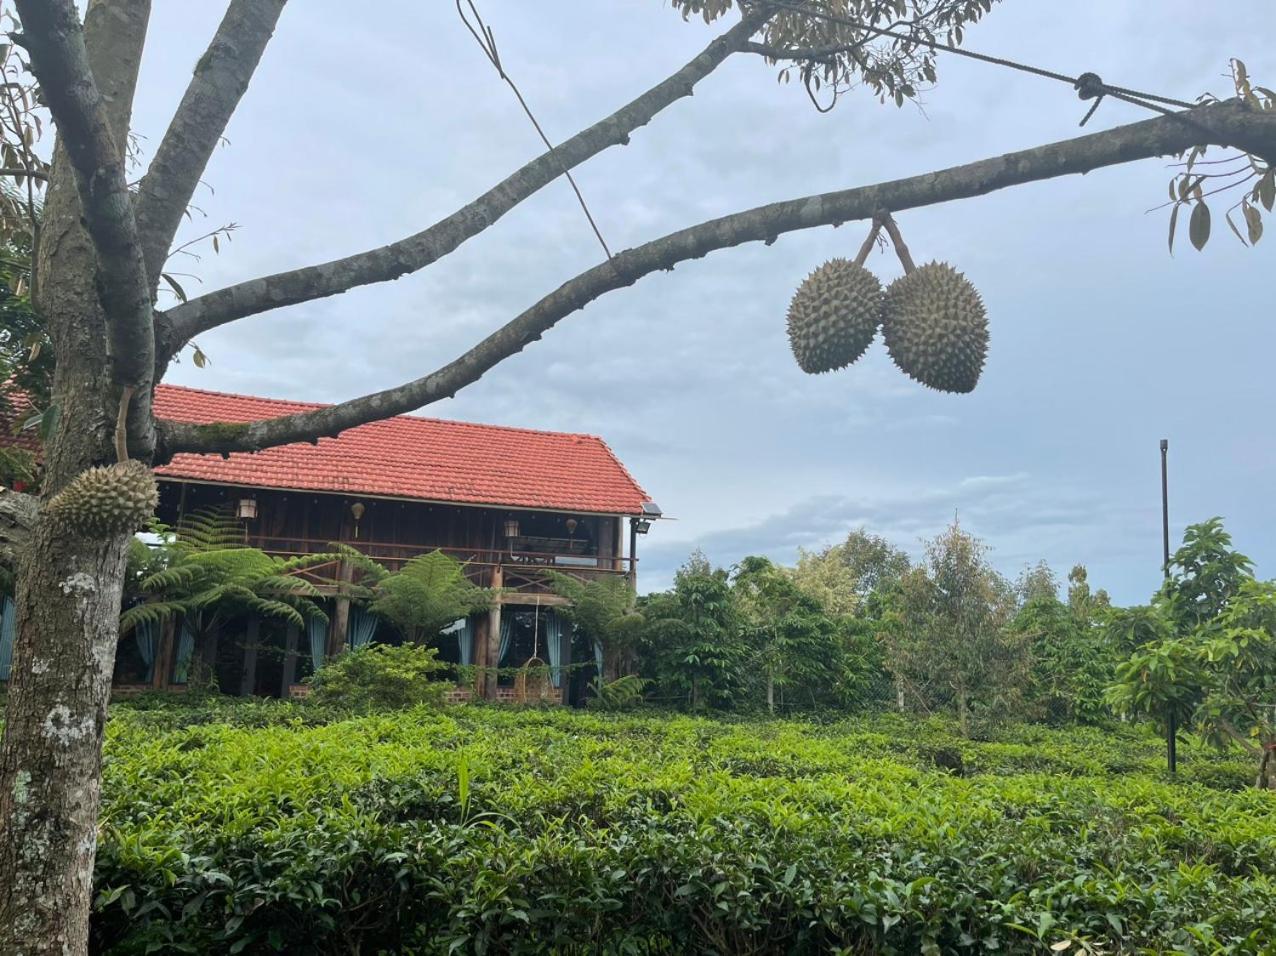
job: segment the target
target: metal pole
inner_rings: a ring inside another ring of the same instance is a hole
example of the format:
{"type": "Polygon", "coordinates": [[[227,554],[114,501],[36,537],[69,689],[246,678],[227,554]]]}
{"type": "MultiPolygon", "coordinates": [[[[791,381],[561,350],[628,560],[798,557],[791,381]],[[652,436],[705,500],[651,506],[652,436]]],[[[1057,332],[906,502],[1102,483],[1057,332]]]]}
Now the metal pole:
{"type": "MultiPolygon", "coordinates": [[[[1167,581],[1169,577],[1170,555],[1168,496],[1168,467],[1167,462],[1168,440],[1160,439],[1163,542],[1163,575],[1167,581]]],[[[1171,705],[1167,715],[1167,767],[1171,776],[1177,773],[1177,750],[1176,746],[1177,722],[1175,710],[1171,705]]]]}

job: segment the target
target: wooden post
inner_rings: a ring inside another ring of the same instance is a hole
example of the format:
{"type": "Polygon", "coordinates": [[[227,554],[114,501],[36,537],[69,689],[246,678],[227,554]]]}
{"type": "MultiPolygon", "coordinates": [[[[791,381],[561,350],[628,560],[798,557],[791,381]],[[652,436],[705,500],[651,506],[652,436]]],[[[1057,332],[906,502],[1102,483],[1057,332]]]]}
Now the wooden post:
{"type": "Polygon", "coordinates": [[[282,699],[288,699],[291,692],[291,687],[295,680],[297,664],[297,649],[299,641],[299,628],[294,624],[289,624],[286,631],[285,644],[285,653],[283,661],[280,695],[282,699]]]}
{"type": "Polygon", "coordinates": [[[330,626],[326,657],[331,658],[337,657],[345,651],[349,626],[350,600],[345,585],[351,581],[353,576],[353,566],[343,560],[338,567],[338,595],[335,601],[335,607],[330,626]]]}
{"type": "Polygon", "coordinates": [[[563,669],[561,673],[561,703],[565,705],[570,703],[571,678],[572,672],[570,668],[572,661],[572,643],[571,639],[572,625],[560,615],[560,626],[564,632],[561,640],[560,665],[563,669]]]}
{"type": "Polygon", "coordinates": [[[258,617],[254,616],[248,619],[245,635],[244,658],[240,686],[240,696],[251,696],[255,693],[256,679],[256,669],[259,639],[260,635],[260,621],[258,617]]]}
{"type": "MultiPolygon", "coordinates": [[[[500,655],[499,651],[502,607],[498,593],[488,615],[488,629],[486,647],[487,670],[485,674],[485,683],[484,696],[490,700],[496,700],[498,680],[496,670],[500,665],[500,655]]],[[[503,587],[503,567],[498,564],[492,569],[492,589],[497,590],[503,587]]]]}
{"type": "Polygon", "coordinates": [[[176,620],[174,616],[168,616],[162,624],[159,646],[157,650],[153,668],[151,685],[153,689],[160,690],[166,689],[169,685],[174,658],[174,652],[176,620]]]}

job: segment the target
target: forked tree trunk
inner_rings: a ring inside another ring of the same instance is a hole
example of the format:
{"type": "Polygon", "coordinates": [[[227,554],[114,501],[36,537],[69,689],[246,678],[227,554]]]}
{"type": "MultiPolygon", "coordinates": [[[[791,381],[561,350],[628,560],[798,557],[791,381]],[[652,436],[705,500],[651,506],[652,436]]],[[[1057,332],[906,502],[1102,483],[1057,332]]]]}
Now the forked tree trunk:
{"type": "MultiPolygon", "coordinates": [[[[0,954],[80,954],[86,952],[100,792],[101,747],[116,649],[128,534],[92,542],[57,533],[38,521],[18,567],[16,637],[3,740],[0,744],[0,954]]],[[[47,321],[57,363],[51,396],[57,419],[44,449],[44,501],[91,465],[114,461],[112,438],[121,389],[110,380],[104,319],[98,297],[95,250],[83,228],[74,177],[61,146],[56,149],[35,263],[40,280],[37,307],[47,321]]],[[[149,0],[91,0],[84,28],[90,63],[108,107],[108,117],[118,143],[124,142],[149,11],[149,0]]]]}

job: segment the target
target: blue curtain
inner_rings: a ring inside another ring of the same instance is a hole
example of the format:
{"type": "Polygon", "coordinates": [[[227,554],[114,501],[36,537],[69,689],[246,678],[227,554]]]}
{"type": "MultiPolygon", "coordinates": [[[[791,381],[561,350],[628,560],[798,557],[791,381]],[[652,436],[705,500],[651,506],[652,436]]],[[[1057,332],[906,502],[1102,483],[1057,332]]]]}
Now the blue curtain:
{"type": "Polygon", "coordinates": [[[352,606],[350,610],[348,637],[349,646],[354,650],[365,646],[370,643],[378,627],[379,619],[373,614],[360,606],[352,606]]]}
{"type": "Polygon", "coordinates": [[[0,613],[0,680],[10,680],[10,675],[15,636],[16,611],[13,599],[6,595],[3,599],[3,607],[0,613]]]}
{"type": "Polygon", "coordinates": [[[328,621],[316,615],[307,619],[307,633],[309,638],[313,671],[317,671],[322,667],[324,660],[328,635],[328,621]]]}
{"type": "Polygon", "coordinates": [[[188,678],[190,665],[193,655],[195,640],[194,632],[189,621],[183,620],[179,639],[174,672],[174,682],[180,684],[186,683],[188,678]]]}
{"type": "Polygon", "coordinates": [[[156,624],[152,621],[145,621],[137,624],[134,629],[134,634],[142,661],[147,666],[145,682],[150,683],[153,677],[157,644],[156,624]]]}
{"type": "Polygon", "coordinates": [[[563,644],[564,638],[562,622],[558,615],[551,610],[546,613],[545,620],[546,643],[549,663],[551,668],[550,674],[552,687],[559,689],[562,685],[563,674],[561,669],[563,654],[563,644]]]}
{"type": "Polygon", "coordinates": [[[470,666],[473,662],[473,642],[474,628],[472,620],[467,617],[458,620],[443,630],[443,634],[455,634],[458,643],[459,663],[463,666],[470,666]]]}
{"type": "Polygon", "coordinates": [[[497,666],[500,667],[507,654],[511,640],[513,622],[511,617],[508,613],[501,616],[500,627],[500,635],[498,659],[497,666]]]}

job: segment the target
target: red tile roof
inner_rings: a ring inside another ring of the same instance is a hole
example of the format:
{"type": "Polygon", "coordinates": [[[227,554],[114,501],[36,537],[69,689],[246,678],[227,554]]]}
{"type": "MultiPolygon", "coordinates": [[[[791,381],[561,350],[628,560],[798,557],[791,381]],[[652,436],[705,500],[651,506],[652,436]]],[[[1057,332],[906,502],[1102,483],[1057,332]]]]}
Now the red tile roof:
{"type": "MultiPolygon", "coordinates": [[[[552,432],[407,416],[357,426],[334,437],[230,456],[180,454],[156,472],[162,477],[241,486],[346,493],[460,503],[637,516],[648,497],[602,439],[589,435],[552,432]]],[[[186,423],[245,422],[312,410],[322,405],[229,394],[161,384],[154,395],[156,416],[186,423]]]]}

